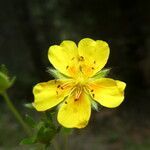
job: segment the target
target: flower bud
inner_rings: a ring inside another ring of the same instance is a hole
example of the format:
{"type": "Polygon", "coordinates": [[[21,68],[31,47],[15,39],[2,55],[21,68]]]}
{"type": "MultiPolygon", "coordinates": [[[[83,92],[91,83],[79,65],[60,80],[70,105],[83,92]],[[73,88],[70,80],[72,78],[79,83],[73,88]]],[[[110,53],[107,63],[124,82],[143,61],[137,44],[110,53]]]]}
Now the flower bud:
{"type": "Polygon", "coordinates": [[[14,84],[15,78],[14,76],[11,80],[9,77],[7,72],[6,74],[6,69],[3,67],[5,66],[1,66],[0,71],[0,93],[2,93],[6,90],[11,86],[12,86],[13,82],[14,84]],[[4,68],[5,70],[4,72],[4,68]]]}
{"type": "Polygon", "coordinates": [[[0,72],[0,93],[4,91],[10,87],[10,83],[8,78],[4,73],[0,72]]]}

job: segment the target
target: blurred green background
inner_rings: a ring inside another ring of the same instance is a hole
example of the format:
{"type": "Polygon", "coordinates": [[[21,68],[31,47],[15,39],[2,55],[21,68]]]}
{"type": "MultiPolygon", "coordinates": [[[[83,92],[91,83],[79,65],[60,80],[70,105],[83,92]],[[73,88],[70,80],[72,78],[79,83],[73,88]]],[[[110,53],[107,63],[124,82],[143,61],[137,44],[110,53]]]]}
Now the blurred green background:
{"type": "MultiPolygon", "coordinates": [[[[76,131],[71,137],[69,143],[70,150],[150,150],[150,27],[150,10],[149,12],[150,1],[142,0],[122,1],[124,0],[50,0],[6,0],[0,2],[0,64],[5,64],[11,73],[17,77],[15,85],[8,91],[16,107],[20,110],[23,115],[27,114],[32,114],[38,117],[38,112],[29,110],[22,105],[33,101],[32,88],[36,83],[53,79],[46,71],[46,67],[51,67],[47,57],[47,52],[50,45],[58,44],[65,39],[72,40],[76,42],[83,38],[88,37],[103,40],[109,43],[111,51],[110,57],[106,67],[111,67],[112,69],[109,77],[127,82],[127,86],[125,94],[126,96],[125,100],[120,107],[113,109],[101,108],[100,112],[93,112],[89,125],[85,129],[76,131]]],[[[0,99],[0,149],[5,150],[29,149],[31,148],[18,145],[21,140],[25,136],[21,128],[16,122],[13,116],[11,115],[1,96],[0,99]]]]}

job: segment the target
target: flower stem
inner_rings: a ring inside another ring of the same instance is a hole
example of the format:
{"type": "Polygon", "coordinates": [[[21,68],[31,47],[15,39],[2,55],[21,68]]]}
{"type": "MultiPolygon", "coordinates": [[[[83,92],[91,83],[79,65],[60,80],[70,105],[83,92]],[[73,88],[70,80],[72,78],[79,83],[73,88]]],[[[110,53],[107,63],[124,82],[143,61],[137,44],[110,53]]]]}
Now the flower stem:
{"type": "Polygon", "coordinates": [[[64,140],[64,150],[68,150],[68,135],[65,135],[64,140]]]}
{"type": "Polygon", "coordinates": [[[54,147],[55,150],[60,150],[58,142],[57,142],[55,138],[52,143],[54,147]]]}
{"type": "Polygon", "coordinates": [[[24,121],[22,117],[13,104],[8,95],[6,91],[0,94],[3,96],[3,97],[8,107],[15,117],[16,119],[20,124],[23,128],[26,133],[26,134],[30,135],[30,130],[26,123],[24,121]]]}

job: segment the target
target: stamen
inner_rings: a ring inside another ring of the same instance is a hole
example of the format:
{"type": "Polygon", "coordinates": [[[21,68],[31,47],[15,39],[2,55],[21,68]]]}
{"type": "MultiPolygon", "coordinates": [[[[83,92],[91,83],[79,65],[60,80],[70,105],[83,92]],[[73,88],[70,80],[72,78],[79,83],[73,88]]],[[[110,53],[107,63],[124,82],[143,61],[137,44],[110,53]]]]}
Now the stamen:
{"type": "Polygon", "coordinates": [[[92,94],[93,98],[95,97],[95,94],[92,94]]]}
{"type": "Polygon", "coordinates": [[[67,82],[65,83],[62,85],[61,84],[61,89],[63,89],[69,86],[70,85],[68,84],[72,82],[67,82]]]}
{"type": "Polygon", "coordinates": [[[91,92],[95,91],[93,90],[92,88],[91,92]]]}
{"type": "Polygon", "coordinates": [[[92,67],[92,71],[93,70],[96,68],[92,67]]]}
{"type": "Polygon", "coordinates": [[[68,67],[70,66],[66,66],[66,69],[70,68],[68,67]]]}
{"type": "Polygon", "coordinates": [[[74,57],[70,60],[74,60],[76,58],[74,57]]]}
{"type": "Polygon", "coordinates": [[[67,104],[67,101],[65,101],[65,104],[67,104]]]}
{"type": "Polygon", "coordinates": [[[82,56],[80,56],[79,59],[79,61],[84,61],[84,57],[82,56]]]}
{"type": "Polygon", "coordinates": [[[82,92],[82,87],[80,85],[78,88],[77,86],[76,92],[75,99],[79,99],[80,96],[82,92]]]}
{"type": "Polygon", "coordinates": [[[95,64],[96,64],[96,61],[92,62],[95,64]]]}
{"type": "Polygon", "coordinates": [[[60,88],[61,85],[58,85],[57,88],[60,88]]]}
{"type": "Polygon", "coordinates": [[[75,102],[79,100],[78,99],[74,99],[75,102]]]}
{"type": "Polygon", "coordinates": [[[82,68],[83,67],[79,66],[79,69],[82,73],[82,68]]]}

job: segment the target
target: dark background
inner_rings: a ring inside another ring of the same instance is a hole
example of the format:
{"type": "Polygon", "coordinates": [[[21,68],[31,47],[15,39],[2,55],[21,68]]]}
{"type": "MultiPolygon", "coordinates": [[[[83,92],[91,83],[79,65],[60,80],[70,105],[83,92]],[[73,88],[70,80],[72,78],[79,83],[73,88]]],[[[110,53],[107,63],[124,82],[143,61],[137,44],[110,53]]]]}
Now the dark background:
{"type": "MultiPolygon", "coordinates": [[[[36,0],[6,0],[4,1],[0,0],[0,64],[5,64],[8,68],[11,74],[17,77],[15,84],[9,91],[9,93],[18,109],[22,110],[26,112],[26,108],[22,107],[24,103],[33,101],[32,88],[37,82],[47,81],[53,78],[46,72],[46,68],[50,66],[47,56],[47,52],[50,45],[57,44],[66,39],[77,42],[81,39],[87,37],[103,40],[109,43],[111,51],[109,60],[106,66],[112,68],[109,78],[110,77],[124,81],[128,84],[127,85],[125,94],[126,96],[125,100],[121,106],[115,109],[108,109],[104,108],[98,113],[93,113],[88,127],[84,131],[80,130],[80,136],[77,134],[73,134],[72,141],[76,138],[76,142],[80,142],[78,149],[92,149],[97,150],[101,147],[102,150],[112,149],[147,150],[150,146],[150,88],[150,10],[150,1],[142,0],[122,1],[124,0],[36,0]],[[83,144],[86,140],[88,144],[83,144]]],[[[23,135],[19,133],[19,128],[15,122],[14,118],[10,114],[1,97],[0,98],[0,134],[6,135],[2,138],[0,138],[0,147],[17,147],[18,142],[22,137],[23,135]],[[10,136],[14,138],[11,142],[6,140],[10,136]]],[[[70,142],[70,147],[76,143],[74,142],[70,142]]]]}

